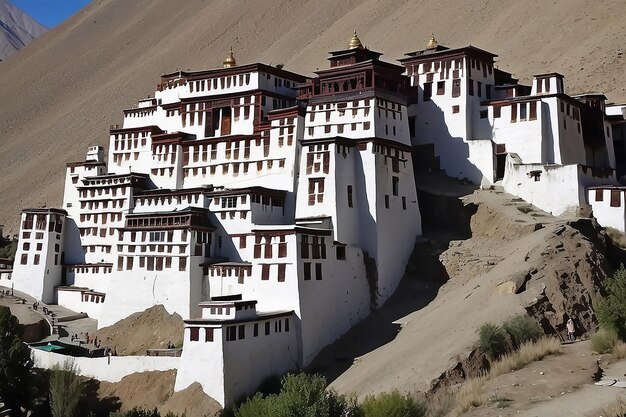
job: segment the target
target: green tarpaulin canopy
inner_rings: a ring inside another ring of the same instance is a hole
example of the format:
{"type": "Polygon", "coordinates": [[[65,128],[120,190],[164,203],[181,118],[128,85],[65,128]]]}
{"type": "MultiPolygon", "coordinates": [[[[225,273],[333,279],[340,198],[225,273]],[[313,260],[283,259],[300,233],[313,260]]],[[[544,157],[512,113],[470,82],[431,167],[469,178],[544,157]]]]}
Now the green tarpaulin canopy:
{"type": "Polygon", "coordinates": [[[65,347],[49,344],[50,345],[37,346],[34,348],[41,350],[49,352],[60,351],[58,350],[63,350],[66,348],[65,347]]]}

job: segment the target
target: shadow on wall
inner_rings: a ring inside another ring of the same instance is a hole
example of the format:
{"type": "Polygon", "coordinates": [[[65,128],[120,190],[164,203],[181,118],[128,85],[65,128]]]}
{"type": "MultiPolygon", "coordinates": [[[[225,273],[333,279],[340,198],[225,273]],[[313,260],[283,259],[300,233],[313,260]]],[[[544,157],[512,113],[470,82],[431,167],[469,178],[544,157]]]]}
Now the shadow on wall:
{"type": "Polygon", "coordinates": [[[407,267],[405,274],[396,291],[382,307],[354,327],[337,341],[323,349],[307,369],[324,375],[329,383],[335,380],[353,364],[355,358],[362,356],[394,340],[400,330],[401,326],[396,321],[409,314],[424,308],[435,298],[440,288],[449,278],[445,269],[438,259],[438,253],[445,248],[436,246],[430,241],[420,241],[415,246],[407,267]]]}
{"type": "MultiPolygon", "coordinates": [[[[416,137],[411,139],[414,149],[415,162],[414,167],[416,173],[424,173],[433,172],[438,168],[450,176],[462,179],[466,178],[473,183],[480,185],[484,177],[481,171],[470,159],[470,146],[462,137],[452,135],[448,126],[454,124],[453,119],[459,119],[458,124],[466,114],[467,120],[472,118],[469,110],[463,109],[457,114],[451,114],[447,123],[443,110],[434,101],[423,102],[417,106],[419,114],[416,115],[415,126],[416,137]]],[[[490,155],[484,157],[487,162],[491,157],[491,166],[493,166],[493,150],[490,155]]],[[[463,123],[467,137],[471,136],[466,123],[463,123]]],[[[419,97],[423,97],[422,87],[418,87],[418,93],[419,97]]]]}

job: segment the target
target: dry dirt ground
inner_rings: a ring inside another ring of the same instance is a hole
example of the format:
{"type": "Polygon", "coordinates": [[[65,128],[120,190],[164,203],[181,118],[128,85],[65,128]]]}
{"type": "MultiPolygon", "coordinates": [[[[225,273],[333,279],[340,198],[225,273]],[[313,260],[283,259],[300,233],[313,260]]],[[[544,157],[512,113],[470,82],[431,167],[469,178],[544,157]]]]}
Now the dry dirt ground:
{"type": "Polygon", "coordinates": [[[153,93],[160,75],[177,70],[215,68],[221,65],[227,50],[233,46],[238,63],[263,62],[308,74],[327,67],[327,51],[343,49],[355,28],[366,46],[384,53],[383,60],[394,61],[408,52],[424,48],[432,32],[442,43],[457,48],[471,44],[498,54],[498,67],[513,73],[527,83],[533,74],[557,71],[566,75],[565,87],[569,93],[597,90],[605,92],[612,102],[626,101],[626,86],[623,81],[626,68],[624,17],[626,13],[626,1],[608,0],[592,4],[587,0],[534,0],[515,2],[495,0],[308,0],[287,2],[279,0],[252,1],[248,0],[94,0],[81,12],[0,64],[0,195],[9,197],[0,199],[0,224],[5,224],[5,233],[17,232],[19,211],[25,207],[56,207],[61,204],[66,162],[83,160],[87,145],[101,144],[108,150],[108,127],[122,122],[121,110],[135,105],[139,99],[153,93]]]}
{"type": "Polygon", "coordinates": [[[554,417],[568,417],[572,416],[583,417],[612,417],[616,416],[614,408],[618,398],[626,401],[626,389],[609,387],[594,386],[592,378],[597,369],[596,363],[599,359],[606,375],[626,379],[626,360],[613,363],[611,356],[592,354],[589,341],[564,345],[562,354],[550,356],[541,361],[533,363],[518,371],[499,376],[485,384],[484,391],[489,399],[486,405],[463,413],[462,417],[504,417],[508,416],[537,417],[549,416],[554,417]]]}
{"type": "MultiPolygon", "coordinates": [[[[434,243],[431,247],[431,259],[413,258],[400,288],[384,307],[353,329],[336,343],[326,348],[313,364],[312,369],[323,373],[332,381],[331,386],[341,392],[355,393],[361,398],[367,394],[396,389],[405,392],[428,392],[437,378],[455,367],[463,368],[477,339],[477,329],[487,321],[500,323],[509,317],[529,311],[539,320],[546,331],[558,333],[564,329],[563,314],[572,314],[581,333],[592,327],[591,299],[597,290],[596,284],[611,270],[605,258],[602,244],[591,240],[575,228],[576,224],[567,219],[557,219],[517,201],[512,196],[492,191],[478,191],[465,198],[466,203],[479,205],[471,221],[472,237],[466,240],[451,241],[448,248],[434,243]],[[440,278],[432,279],[433,259],[438,258],[445,269],[440,271],[440,278]],[[449,278],[443,286],[441,278],[449,278]]],[[[459,372],[471,374],[479,370],[470,364],[459,372]]]]}
{"type": "Polygon", "coordinates": [[[144,355],[147,349],[165,349],[169,342],[181,348],[182,344],[184,324],[182,318],[177,314],[169,314],[162,305],[157,305],[142,312],[136,313],[108,327],[103,328],[95,332],[94,336],[101,340],[103,346],[115,347],[118,355],[144,355]]]}
{"type": "Polygon", "coordinates": [[[184,390],[173,393],[176,371],[164,371],[162,372],[148,372],[133,374],[123,378],[120,382],[114,383],[100,382],[98,392],[99,399],[105,403],[121,403],[120,411],[126,411],[136,407],[147,409],[158,408],[162,415],[171,412],[179,416],[185,413],[186,417],[212,417],[218,415],[221,409],[220,405],[205,394],[199,384],[195,383],[184,390]]]}

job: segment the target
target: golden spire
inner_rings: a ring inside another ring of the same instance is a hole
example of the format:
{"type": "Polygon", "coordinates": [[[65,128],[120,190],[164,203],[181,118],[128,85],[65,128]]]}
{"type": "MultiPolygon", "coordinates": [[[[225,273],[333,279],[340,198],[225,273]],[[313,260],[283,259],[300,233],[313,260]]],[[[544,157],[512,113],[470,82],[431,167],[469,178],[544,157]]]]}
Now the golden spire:
{"type": "Polygon", "coordinates": [[[231,46],[229,53],[228,51],[228,53],[227,56],[223,62],[223,67],[225,68],[229,68],[235,66],[236,66],[236,61],[233,54],[233,50],[231,46]]]}
{"type": "Polygon", "coordinates": [[[356,30],[354,30],[354,33],[348,45],[348,49],[351,49],[362,48],[362,45],[360,39],[358,38],[356,30]]]}
{"type": "Polygon", "coordinates": [[[434,34],[431,34],[431,37],[427,45],[426,49],[433,49],[437,48],[438,44],[434,36],[434,34]]]}

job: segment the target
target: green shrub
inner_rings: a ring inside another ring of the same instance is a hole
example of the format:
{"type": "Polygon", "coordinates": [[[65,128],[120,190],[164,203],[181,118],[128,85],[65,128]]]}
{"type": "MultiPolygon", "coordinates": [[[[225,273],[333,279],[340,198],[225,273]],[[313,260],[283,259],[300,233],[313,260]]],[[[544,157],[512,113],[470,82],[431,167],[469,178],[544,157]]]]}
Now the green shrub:
{"type": "Polygon", "coordinates": [[[623,265],[617,270],[613,276],[605,281],[605,287],[607,291],[607,297],[597,303],[596,310],[596,314],[601,327],[614,332],[624,341],[626,341],[626,270],[623,265]]]}
{"type": "Polygon", "coordinates": [[[519,347],[524,343],[530,341],[536,341],[543,333],[541,328],[533,318],[523,315],[517,315],[504,322],[502,327],[511,337],[514,346],[519,347]]]}
{"type": "Polygon", "coordinates": [[[490,322],[487,322],[480,327],[479,332],[479,344],[483,351],[493,360],[498,358],[502,355],[507,352],[506,334],[502,328],[490,322]]]}
{"type": "Polygon", "coordinates": [[[238,407],[234,407],[233,412],[236,417],[359,417],[361,413],[355,399],[341,395],[332,390],[326,390],[326,380],[322,375],[298,374],[288,374],[281,380],[281,389],[279,395],[271,395],[264,397],[259,393],[248,399],[238,407]]]}
{"type": "Polygon", "coordinates": [[[403,396],[396,390],[389,393],[382,393],[376,396],[370,395],[365,398],[361,405],[363,413],[363,417],[422,417],[426,415],[426,407],[424,403],[416,400],[409,395],[403,396]]]}
{"type": "Polygon", "coordinates": [[[594,333],[591,337],[591,342],[592,350],[598,353],[606,353],[611,352],[618,340],[618,336],[615,332],[601,328],[598,332],[594,333]]]}
{"type": "Polygon", "coordinates": [[[71,358],[64,361],[62,366],[54,365],[52,368],[49,379],[50,406],[53,417],[73,417],[79,415],[79,404],[85,396],[85,386],[80,376],[78,375],[80,371],[71,358]]]}

